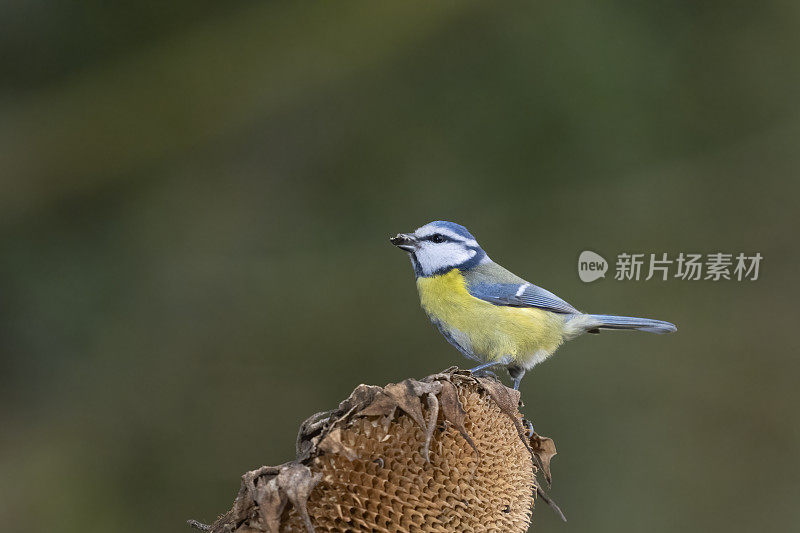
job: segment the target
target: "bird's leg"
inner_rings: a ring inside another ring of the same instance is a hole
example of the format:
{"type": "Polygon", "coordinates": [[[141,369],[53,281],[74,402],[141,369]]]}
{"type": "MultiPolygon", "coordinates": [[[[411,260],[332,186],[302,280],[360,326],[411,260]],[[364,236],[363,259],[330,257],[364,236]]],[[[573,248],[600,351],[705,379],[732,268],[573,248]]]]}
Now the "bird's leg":
{"type": "Polygon", "coordinates": [[[526,370],[519,366],[508,366],[507,369],[510,376],[514,381],[514,390],[519,390],[520,383],[522,379],[526,372],[526,370]]]}
{"type": "Polygon", "coordinates": [[[480,375],[484,375],[488,374],[497,377],[494,373],[486,370],[485,369],[495,366],[503,364],[501,361],[490,361],[477,366],[468,370],[473,374],[480,375]]]}

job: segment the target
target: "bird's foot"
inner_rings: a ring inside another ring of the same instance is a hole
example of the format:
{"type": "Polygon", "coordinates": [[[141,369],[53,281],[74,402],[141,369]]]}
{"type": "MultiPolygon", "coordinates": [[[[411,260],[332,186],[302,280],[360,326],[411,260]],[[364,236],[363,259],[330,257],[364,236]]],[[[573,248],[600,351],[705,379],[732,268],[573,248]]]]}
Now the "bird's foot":
{"type": "Polygon", "coordinates": [[[495,366],[503,364],[498,361],[491,361],[477,366],[469,370],[473,375],[480,377],[490,376],[494,378],[499,380],[498,376],[492,371],[487,369],[495,366]]]}

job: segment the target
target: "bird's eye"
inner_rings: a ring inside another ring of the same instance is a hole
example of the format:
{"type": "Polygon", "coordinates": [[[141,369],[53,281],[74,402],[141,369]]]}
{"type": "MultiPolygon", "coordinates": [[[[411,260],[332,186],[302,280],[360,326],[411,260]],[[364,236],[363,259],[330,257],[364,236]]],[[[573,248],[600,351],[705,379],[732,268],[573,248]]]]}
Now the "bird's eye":
{"type": "Polygon", "coordinates": [[[441,243],[445,241],[446,240],[444,236],[440,234],[433,234],[430,238],[431,242],[437,243],[441,243]]]}

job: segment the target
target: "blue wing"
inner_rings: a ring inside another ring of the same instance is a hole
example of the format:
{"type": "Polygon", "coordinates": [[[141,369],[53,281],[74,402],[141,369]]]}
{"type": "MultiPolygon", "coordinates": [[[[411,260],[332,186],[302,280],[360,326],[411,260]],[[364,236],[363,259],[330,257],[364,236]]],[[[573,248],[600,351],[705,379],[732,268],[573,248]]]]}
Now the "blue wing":
{"type": "Polygon", "coordinates": [[[495,283],[483,282],[467,287],[470,294],[475,297],[497,305],[519,307],[533,307],[564,314],[576,314],[581,313],[571,305],[551,292],[530,283],[495,283]]]}

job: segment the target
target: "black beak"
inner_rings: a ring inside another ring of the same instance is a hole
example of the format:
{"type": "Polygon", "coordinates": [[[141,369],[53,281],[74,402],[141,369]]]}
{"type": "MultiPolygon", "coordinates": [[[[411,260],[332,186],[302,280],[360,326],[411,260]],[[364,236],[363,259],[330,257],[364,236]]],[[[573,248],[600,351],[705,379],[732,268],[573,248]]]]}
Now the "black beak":
{"type": "Polygon", "coordinates": [[[389,239],[391,243],[399,248],[409,252],[415,250],[417,241],[413,235],[405,234],[401,233],[389,239]]]}

